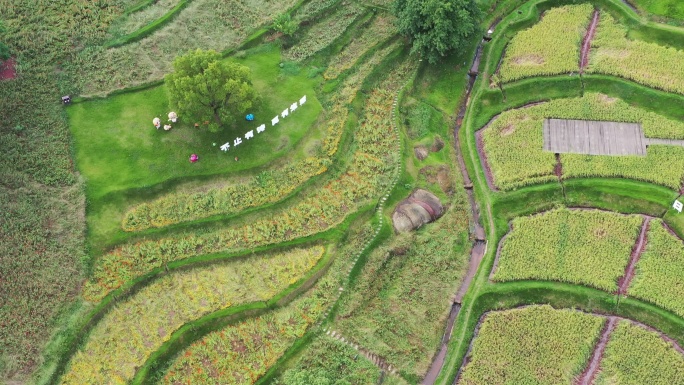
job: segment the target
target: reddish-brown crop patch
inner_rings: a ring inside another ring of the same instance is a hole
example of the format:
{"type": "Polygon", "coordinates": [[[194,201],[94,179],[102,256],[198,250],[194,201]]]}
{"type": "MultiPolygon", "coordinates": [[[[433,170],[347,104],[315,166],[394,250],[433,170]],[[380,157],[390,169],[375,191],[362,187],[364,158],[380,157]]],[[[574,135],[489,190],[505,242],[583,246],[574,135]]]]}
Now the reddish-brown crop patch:
{"type": "Polygon", "coordinates": [[[17,75],[16,70],[16,58],[11,58],[3,62],[0,62],[0,80],[10,80],[16,78],[17,75]]]}

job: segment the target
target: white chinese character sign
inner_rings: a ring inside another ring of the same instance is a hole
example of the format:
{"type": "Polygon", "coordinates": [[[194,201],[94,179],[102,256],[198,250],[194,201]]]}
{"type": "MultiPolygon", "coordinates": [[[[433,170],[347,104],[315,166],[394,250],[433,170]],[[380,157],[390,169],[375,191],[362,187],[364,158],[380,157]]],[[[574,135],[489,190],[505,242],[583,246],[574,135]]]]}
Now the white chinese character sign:
{"type": "Polygon", "coordinates": [[[684,204],[678,200],[675,200],[673,206],[680,214],[684,208],[684,204]]]}
{"type": "MultiPolygon", "coordinates": [[[[286,108],[281,112],[280,116],[278,115],[271,119],[271,125],[274,126],[280,122],[280,118],[285,118],[289,116],[299,107],[300,107],[307,101],[306,94],[299,99],[299,104],[296,102],[292,103],[288,108],[286,108]]],[[[266,124],[262,124],[255,128],[257,134],[264,132],[266,129],[266,124]]],[[[219,147],[221,150],[225,152],[229,150],[231,146],[230,141],[219,147]]],[[[250,130],[243,136],[246,140],[250,139],[254,137],[254,130],[250,130]]],[[[237,146],[242,143],[242,137],[238,137],[233,140],[233,147],[237,146]]],[[[247,116],[252,116],[251,114],[247,116]]]]}

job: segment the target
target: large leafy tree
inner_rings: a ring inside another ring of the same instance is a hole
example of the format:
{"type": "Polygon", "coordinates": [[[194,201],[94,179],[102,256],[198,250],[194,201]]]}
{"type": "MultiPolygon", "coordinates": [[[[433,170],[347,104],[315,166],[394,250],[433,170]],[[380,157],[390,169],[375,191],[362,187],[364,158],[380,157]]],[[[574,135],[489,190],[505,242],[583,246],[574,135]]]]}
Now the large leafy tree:
{"type": "Polygon", "coordinates": [[[464,49],[467,39],[478,30],[478,23],[481,13],[474,0],[395,0],[393,10],[396,16],[400,33],[408,36],[412,42],[412,52],[419,52],[432,64],[451,51],[464,49]]]}
{"type": "Polygon", "coordinates": [[[256,105],[259,98],[251,83],[249,68],[238,63],[223,61],[218,53],[212,50],[207,51],[199,50],[179,57],[174,62],[174,72],[166,76],[165,81],[168,88],[172,108],[176,109],[179,115],[193,121],[212,121],[210,127],[211,131],[217,131],[225,126],[235,122],[237,117],[256,105]]]}

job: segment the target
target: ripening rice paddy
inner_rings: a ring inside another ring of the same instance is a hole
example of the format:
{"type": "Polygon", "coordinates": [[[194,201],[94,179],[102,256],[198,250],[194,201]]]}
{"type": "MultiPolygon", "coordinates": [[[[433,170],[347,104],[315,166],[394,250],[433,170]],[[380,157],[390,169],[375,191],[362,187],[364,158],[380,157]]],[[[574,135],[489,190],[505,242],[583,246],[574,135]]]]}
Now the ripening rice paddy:
{"type": "MultiPolygon", "coordinates": [[[[543,140],[542,125],[545,118],[575,119],[642,123],[646,138],[684,139],[684,122],[667,118],[656,113],[632,106],[622,100],[597,93],[586,93],[584,97],[556,99],[533,106],[505,111],[492,121],[483,131],[483,145],[492,174],[494,185],[502,190],[511,190],[528,185],[555,180],[554,169],[556,162],[554,154],[542,150],[543,140]]],[[[636,179],[678,189],[684,177],[684,147],[653,145],[648,147],[647,157],[623,156],[597,156],[577,154],[561,154],[563,178],[584,177],[607,177],[636,179]]]]}
{"type": "Polygon", "coordinates": [[[640,230],[643,219],[636,215],[625,215],[597,210],[571,210],[563,208],[532,216],[515,218],[512,222],[512,230],[503,241],[500,253],[498,266],[493,277],[495,281],[530,280],[550,280],[585,285],[611,292],[617,290],[617,280],[622,276],[630,258],[630,254],[640,230]]]}
{"type": "Polygon", "coordinates": [[[574,377],[581,373],[592,351],[604,322],[603,318],[568,309],[556,310],[547,305],[541,305],[503,311],[492,311],[486,315],[473,344],[469,362],[462,371],[458,385],[506,384],[534,384],[543,385],[572,384],[574,377]]]}
{"type": "Polygon", "coordinates": [[[580,47],[594,9],[591,3],[554,8],[544,13],[540,22],[531,27],[516,34],[507,47],[500,69],[499,75],[502,82],[509,82],[528,77],[554,75],[579,71],[580,47]]]}

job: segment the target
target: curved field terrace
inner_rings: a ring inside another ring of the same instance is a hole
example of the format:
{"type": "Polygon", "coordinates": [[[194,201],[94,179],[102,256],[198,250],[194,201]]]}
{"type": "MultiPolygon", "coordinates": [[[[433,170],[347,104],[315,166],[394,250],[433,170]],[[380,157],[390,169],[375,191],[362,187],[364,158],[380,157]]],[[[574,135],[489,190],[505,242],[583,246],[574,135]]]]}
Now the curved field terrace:
{"type": "Polygon", "coordinates": [[[380,384],[384,385],[595,384],[683,384],[684,372],[684,241],[684,25],[672,0],[576,2],[549,0],[340,1],[105,0],[100,2],[15,0],[0,13],[0,73],[0,289],[0,384],[380,384]],[[608,147],[627,139],[626,126],[643,138],[641,150],[617,155],[611,148],[596,156],[572,147],[597,137],[608,147]],[[405,218],[423,217],[428,223],[392,223],[400,205],[405,218]],[[445,26],[446,35],[437,30],[411,31],[410,25],[445,26]],[[418,194],[429,197],[430,207],[408,203],[418,194]],[[562,147],[549,145],[552,121],[562,147]],[[561,138],[567,132],[585,137],[561,138]]]}

